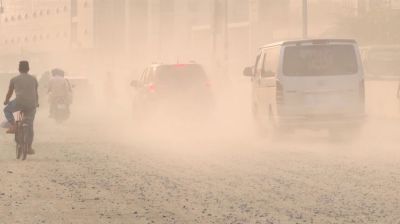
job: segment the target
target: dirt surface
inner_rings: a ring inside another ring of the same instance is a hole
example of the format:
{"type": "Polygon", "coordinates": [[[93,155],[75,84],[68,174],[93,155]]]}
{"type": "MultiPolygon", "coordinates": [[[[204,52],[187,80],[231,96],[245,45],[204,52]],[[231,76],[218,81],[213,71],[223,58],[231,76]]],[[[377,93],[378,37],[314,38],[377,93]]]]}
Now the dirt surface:
{"type": "Polygon", "coordinates": [[[349,143],[332,143],[324,141],[324,136],[317,137],[303,133],[291,138],[290,143],[257,139],[250,144],[247,138],[237,138],[223,145],[209,137],[206,141],[199,141],[196,147],[186,147],[187,141],[170,142],[163,147],[153,143],[145,144],[146,140],[115,142],[108,133],[99,131],[105,126],[71,123],[60,126],[52,124],[38,129],[38,139],[36,145],[37,155],[30,157],[24,162],[14,160],[14,145],[10,136],[1,136],[0,173],[0,223],[400,223],[400,217],[400,172],[400,155],[396,147],[388,145],[381,147],[380,138],[392,139],[392,145],[398,145],[398,140],[392,136],[376,136],[368,145],[360,141],[349,143]]]}
{"type": "MultiPolygon", "coordinates": [[[[84,224],[107,223],[177,223],[181,224],[194,223],[274,224],[317,223],[400,223],[400,158],[399,143],[400,119],[394,116],[377,116],[371,119],[357,139],[351,141],[337,142],[329,140],[325,133],[315,133],[301,132],[284,139],[261,139],[245,128],[233,131],[237,124],[233,122],[223,122],[210,133],[192,128],[177,127],[161,130],[158,134],[150,135],[154,130],[150,127],[147,133],[137,132],[127,120],[116,128],[98,121],[95,114],[74,118],[62,125],[56,125],[45,117],[46,112],[42,110],[36,122],[37,138],[34,147],[38,153],[24,162],[15,160],[14,143],[11,136],[0,134],[0,224],[22,223],[80,223],[84,224]]],[[[114,117],[109,120],[116,120],[121,117],[114,117]]]]}

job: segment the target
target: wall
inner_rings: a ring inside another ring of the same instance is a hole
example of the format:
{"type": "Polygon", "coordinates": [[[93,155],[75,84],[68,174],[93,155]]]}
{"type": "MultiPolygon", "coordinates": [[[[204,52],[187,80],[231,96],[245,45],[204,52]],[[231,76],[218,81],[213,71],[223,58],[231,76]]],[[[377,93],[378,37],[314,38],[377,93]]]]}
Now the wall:
{"type": "Polygon", "coordinates": [[[4,13],[0,15],[0,71],[13,70],[18,61],[22,59],[29,59],[33,65],[32,71],[39,73],[49,67],[64,64],[72,64],[70,60],[74,57],[69,54],[74,49],[82,49],[91,47],[93,34],[92,25],[92,0],[75,0],[75,7],[72,0],[3,0],[4,13]]]}

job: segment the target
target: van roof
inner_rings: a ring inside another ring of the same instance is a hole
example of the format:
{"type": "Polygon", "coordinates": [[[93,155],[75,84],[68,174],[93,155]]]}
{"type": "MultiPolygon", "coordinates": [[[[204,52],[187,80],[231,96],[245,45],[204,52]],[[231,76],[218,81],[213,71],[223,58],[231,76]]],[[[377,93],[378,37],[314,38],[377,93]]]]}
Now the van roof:
{"type": "Polygon", "coordinates": [[[298,40],[292,40],[276,42],[274,43],[265,45],[260,48],[260,49],[273,47],[277,46],[290,45],[297,44],[312,43],[316,43],[335,42],[352,43],[356,43],[356,41],[352,39],[302,39],[298,40]]]}

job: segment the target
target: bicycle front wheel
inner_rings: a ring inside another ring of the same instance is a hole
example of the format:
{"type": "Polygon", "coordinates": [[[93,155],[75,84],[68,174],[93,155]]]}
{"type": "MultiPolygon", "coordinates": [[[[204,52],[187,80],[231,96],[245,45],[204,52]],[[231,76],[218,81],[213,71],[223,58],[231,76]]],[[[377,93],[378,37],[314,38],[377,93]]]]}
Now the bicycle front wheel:
{"type": "Polygon", "coordinates": [[[21,149],[22,153],[22,160],[26,160],[28,152],[28,145],[24,143],[24,144],[21,145],[22,151],[21,149]]]}

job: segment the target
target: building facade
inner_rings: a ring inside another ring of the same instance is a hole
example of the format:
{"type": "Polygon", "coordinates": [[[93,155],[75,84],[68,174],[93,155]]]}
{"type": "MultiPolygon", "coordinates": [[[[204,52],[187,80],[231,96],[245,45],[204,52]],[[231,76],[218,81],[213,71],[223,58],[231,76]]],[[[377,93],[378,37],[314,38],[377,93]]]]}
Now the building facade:
{"type": "Polygon", "coordinates": [[[250,63],[259,45],[283,39],[301,37],[301,11],[297,3],[302,2],[297,0],[139,0],[3,0],[4,12],[0,14],[0,57],[6,58],[11,55],[22,56],[27,56],[43,61],[38,55],[48,56],[46,60],[51,62],[58,58],[67,59],[71,61],[84,61],[90,58],[92,63],[113,67],[123,64],[130,66],[136,64],[140,67],[147,63],[156,62],[170,62],[195,60],[211,66],[228,67],[240,67],[250,63]]]}
{"type": "Polygon", "coordinates": [[[1,66],[6,67],[2,70],[8,70],[6,65],[15,64],[15,61],[24,58],[41,61],[50,60],[55,60],[51,54],[71,51],[73,49],[91,48],[93,36],[92,21],[92,2],[88,0],[81,1],[73,0],[3,0],[3,10],[0,16],[0,56],[2,60],[1,66]],[[48,59],[45,59],[46,55],[48,59]]]}

